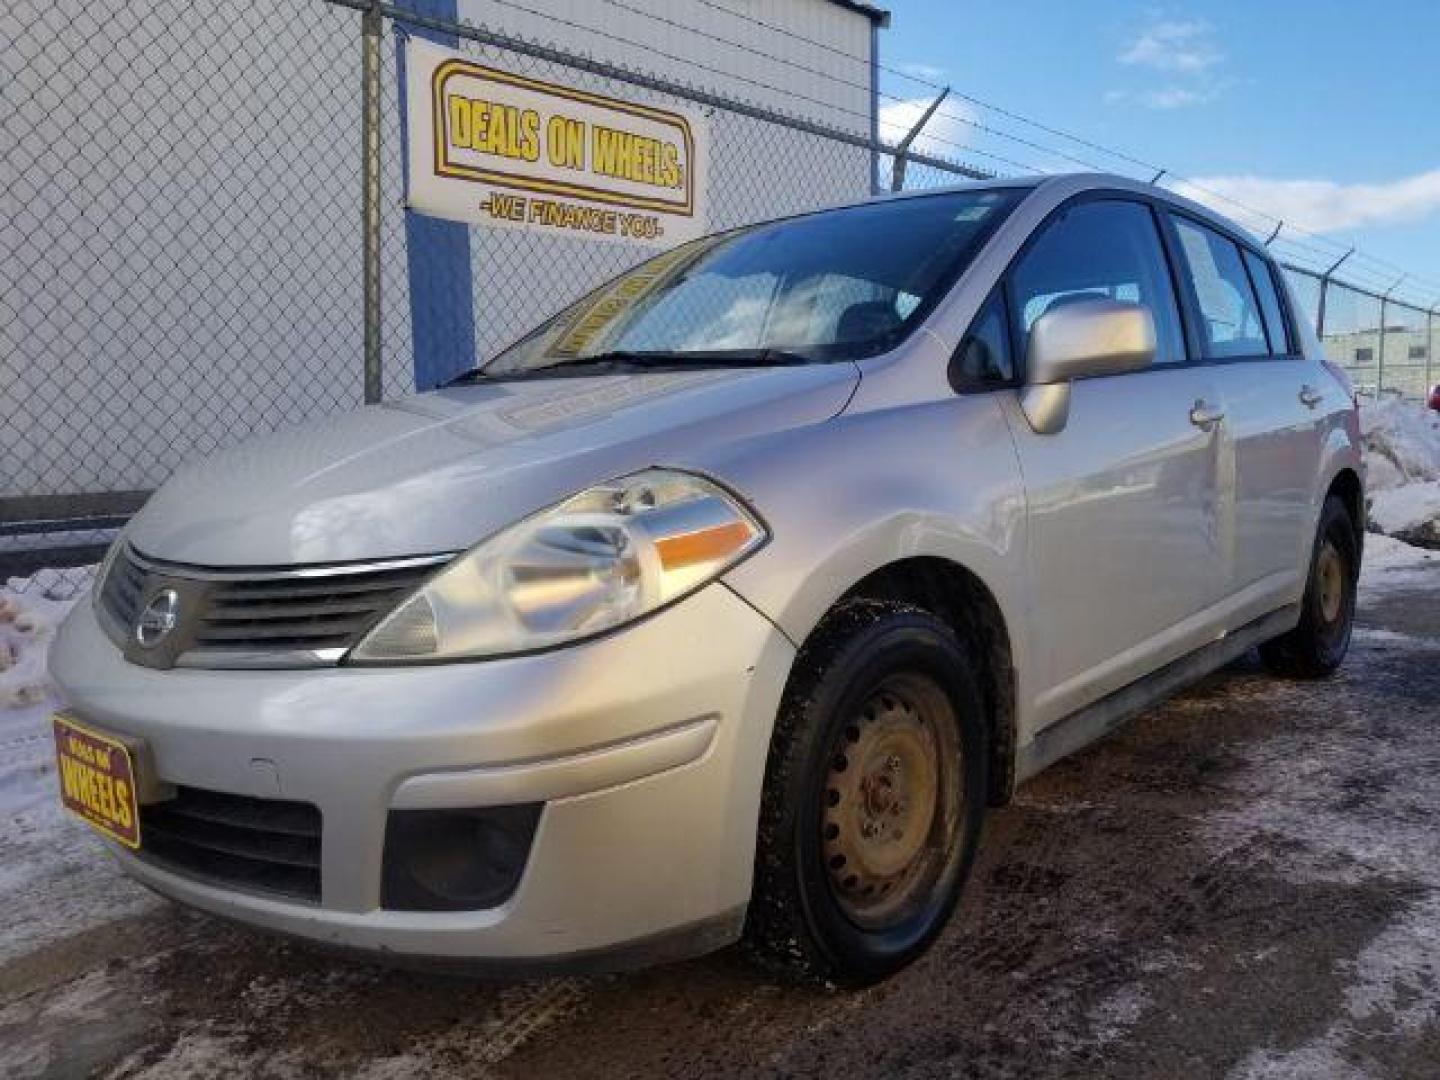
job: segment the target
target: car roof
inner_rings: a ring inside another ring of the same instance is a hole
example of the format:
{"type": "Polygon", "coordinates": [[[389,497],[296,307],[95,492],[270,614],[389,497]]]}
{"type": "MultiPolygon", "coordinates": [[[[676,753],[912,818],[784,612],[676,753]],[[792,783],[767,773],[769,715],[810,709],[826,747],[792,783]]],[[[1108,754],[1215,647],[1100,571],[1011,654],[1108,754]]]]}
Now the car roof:
{"type": "Polygon", "coordinates": [[[955,192],[1028,189],[1033,193],[1053,191],[1060,199],[1090,191],[1117,191],[1138,194],[1157,199],[1249,241],[1254,247],[1263,247],[1258,238],[1240,224],[1204,205],[1168,189],[1121,175],[1098,172],[1074,172],[1051,174],[977,179],[944,186],[875,195],[859,201],[855,205],[873,202],[917,198],[955,192]]]}

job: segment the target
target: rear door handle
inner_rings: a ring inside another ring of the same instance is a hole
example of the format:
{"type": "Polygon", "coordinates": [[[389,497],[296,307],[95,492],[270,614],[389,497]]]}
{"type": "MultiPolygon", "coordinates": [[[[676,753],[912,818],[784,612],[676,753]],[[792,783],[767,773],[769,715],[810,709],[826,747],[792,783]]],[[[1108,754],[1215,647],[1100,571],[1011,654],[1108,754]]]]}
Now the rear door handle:
{"type": "Polygon", "coordinates": [[[1204,399],[1200,399],[1195,402],[1189,414],[1190,423],[1204,430],[1208,430],[1221,421],[1225,415],[1224,411],[1211,407],[1204,399]]]}
{"type": "Polygon", "coordinates": [[[1298,395],[1300,402],[1307,407],[1312,409],[1319,405],[1324,399],[1324,394],[1313,387],[1309,385],[1302,385],[1298,395]]]}

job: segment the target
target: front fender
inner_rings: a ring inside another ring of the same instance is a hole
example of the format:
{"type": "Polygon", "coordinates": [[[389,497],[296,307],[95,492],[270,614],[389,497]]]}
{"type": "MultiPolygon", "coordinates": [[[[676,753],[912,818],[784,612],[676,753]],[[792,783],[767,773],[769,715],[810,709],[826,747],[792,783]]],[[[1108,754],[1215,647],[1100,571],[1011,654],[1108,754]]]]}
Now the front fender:
{"type": "Polygon", "coordinates": [[[994,395],[980,395],[846,414],[822,424],[765,438],[705,465],[750,500],[772,529],[771,544],[727,575],[726,583],[778,626],[793,642],[802,643],[837,600],[867,575],[899,560],[922,556],[945,559],[969,570],[989,588],[1005,617],[1017,670],[1027,671],[1030,646],[1022,616],[1029,604],[1025,582],[1025,496],[1010,431],[994,395]]]}

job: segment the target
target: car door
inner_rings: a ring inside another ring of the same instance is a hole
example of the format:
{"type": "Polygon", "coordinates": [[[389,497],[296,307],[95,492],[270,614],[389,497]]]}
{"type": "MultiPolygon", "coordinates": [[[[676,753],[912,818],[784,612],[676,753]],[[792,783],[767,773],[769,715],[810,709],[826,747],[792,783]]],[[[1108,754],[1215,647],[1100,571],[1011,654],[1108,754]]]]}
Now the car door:
{"type": "Polygon", "coordinates": [[[1148,305],[1156,321],[1157,353],[1153,367],[1137,373],[1075,381],[1067,424],[1055,435],[1033,431],[1017,403],[1008,412],[1027,492],[1030,592],[1039,692],[1033,704],[1037,725],[1044,726],[1204,643],[1204,612],[1220,598],[1220,555],[1226,526],[1217,483],[1224,445],[1221,422],[1215,417],[1213,372],[1189,363],[1184,326],[1158,220],[1149,203],[1116,197],[1081,201],[1064,207],[1046,223],[1011,268],[1007,285],[1017,354],[1023,357],[1030,329],[1042,314],[1073,296],[1104,296],[1148,305]]]}
{"type": "Polygon", "coordinates": [[[1312,502],[1325,390],[1332,385],[1305,360],[1293,338],[1270,262],[1204,223],[1179,213],[1171,215],[1200,351],[1215,377],[1233,452],[1229,463],[1234,472],[1220,478],[1232,491],[1234,522],[1223,556],[1227,585],[1226,624],[1237,627],[1295,597],[1302,585],[1312,523],[1312,502]]]}

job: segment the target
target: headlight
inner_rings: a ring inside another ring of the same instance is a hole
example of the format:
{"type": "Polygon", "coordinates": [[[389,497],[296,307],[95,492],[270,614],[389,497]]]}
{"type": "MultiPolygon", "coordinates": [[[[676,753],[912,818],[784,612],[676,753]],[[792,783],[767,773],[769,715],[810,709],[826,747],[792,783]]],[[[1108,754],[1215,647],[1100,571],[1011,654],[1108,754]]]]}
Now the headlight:
{"type": "Polygon", "coordinates": [[[592,488],[499,533],[454,560],[379,623],[348,657],[358,663],[491,657],[529,651],[575,641],[626,624],[703,586],[755,550],[767,538],[763,526],[731,495],[707,480],[686,473],[652,469],[592,488]]]}

